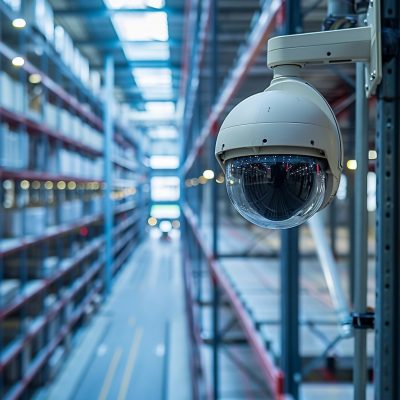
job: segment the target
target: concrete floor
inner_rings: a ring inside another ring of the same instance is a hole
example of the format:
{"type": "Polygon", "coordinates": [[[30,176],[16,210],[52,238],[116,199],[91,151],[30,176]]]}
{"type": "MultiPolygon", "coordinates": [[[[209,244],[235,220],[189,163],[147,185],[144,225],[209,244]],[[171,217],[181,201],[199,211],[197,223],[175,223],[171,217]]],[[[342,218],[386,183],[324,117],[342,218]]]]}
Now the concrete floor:
{"type": "MultiPolygon", "coordinates": [[[[178,240],[167,242],[156,239],[150,239],[137,250],[116,280],[112,295],[84,332],[56,381],[46,393],[45,399],[70,400],[115,400],[145,399],[154,400],[191,400],[191,395],[186,320],[184,305],[182,276],[180,266],[180,252],[178,240]]],[[[265,318],[266,306],[274,314],[272,319],[277,320],[279,301],[271,307],[271,302],[258,298],[259,290],[264,295],[279,295],[278,265],[272,260],[268,260],[269,269],[265,271],[265,261],[258,259],[232,259],[223,261],[223,267],[233,285],[255,314],[258,309],[265,318]],[[255,296],[250,296],[256,288],[255,296]]],[[[265,400],[269,398],[263,386],[250,377],[222,351],[221,356],[221,399],[228,400],[256,399],[265,400]]],[[[311,300],[303,304],[303,313],[313,306],[311,315],[315,318],[318,313],[337,321],[327,291],[323,286],[323,278],[315,264],[310,263],[304,269],[303,283],[310,284],[302,290],[303,297],[308,293],[311,300]],[[314,309],[317,305],[324,310],[314,309]],[[313,290],[309,293],[309,285],[313,290]]],[[[334,399],[352,399],[352,383],[309,383],[302,384],[301,400],[334,399]]],[[[252,369],[257,365],[248,346],[239,345],[230,347],[235,356],[252,369]]],[[[235,244],[235,248],[244,242],[235,237],[241,232],[227,230],[225,237],[224,246],[235,244]]],[[[210,383],[211,354],[209,346],[203,346],[203,363],[210,383]]],[[[211,315],[204,309],[203,322],[204,333],[210,332],[211,315]]],[[[314,357],[323,350],[315,346],[316,337],[310,342],[314,357]]],[[[373,387],[369,385],[367,399],[373,399],[373,387]]],[[[269,325],[264,325],[269,336],[274,332],[269,325]]],[[[342,349],[346,355],[352,357],[351,349],[342,349]]],[[[280,345],[277,333],[272,343],[280,345]]]]}
{"type": "Polygon", "coordinates": [[[162,241],[155,239],[150,239],[134,253],[123,271],[116,279],[112,294],[100,313],[93,320],[70,356],[62,372],[47,392],[45,398],[61,400],[116,399],[187,400],[191,398],[191,390],[183,292],[178,241],[162,241]]]}

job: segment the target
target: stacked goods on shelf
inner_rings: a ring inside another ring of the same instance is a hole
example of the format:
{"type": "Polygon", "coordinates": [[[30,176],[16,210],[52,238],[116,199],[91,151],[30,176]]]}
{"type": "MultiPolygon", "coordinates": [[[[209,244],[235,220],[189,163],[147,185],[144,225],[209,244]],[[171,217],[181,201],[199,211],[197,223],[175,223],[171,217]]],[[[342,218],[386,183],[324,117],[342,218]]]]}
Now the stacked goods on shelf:
{"type": "Polygon", "coordinates": [[[22,131],[11,130],[9,125],[5,123],[0,123],[0,167],[15,169],[26,169],[28,166],[28,156],[27,158],[29,142],[28,141],[28,136],[26,132],[22,131]]]}
{"type": "Polygon", "coordinates": [[[4,231],[3,233],[5,237],[10,237],[15,238],[25,236],[35,236],[43,234],[46,228],[46,211],[45,207],[28,207],[24,208],[8,209],[4,211],[4,231]]]}
{"type": "Polygon", "coordinates": [[[102,151],[103,147],[103,138],[101,132],[90,125],[79,116],[62,107],[59,107],[49,102],[43,101],[42,96],[38,94],[34,97],[37,103],[34,107],[32,100],[25,107],[26,99],[29,97],[23,85],[11,77],[8,73],[0,71],[0,86],[2,89],[0,92],[0,106],[7,110],[27,117],[33,120],[42,122],[49,128],[71,139],[79,141],[98,151],[102,151]],[[43,118],[40,117],[41,105],[43,102],[43,118]]]}
{"type": "Polygon", "coordinates": [[[8,279],[8,280],[0,283],[0,306],[3,307],[9,304],[16,296],[19,290],[19,281],[16,279],[8,279]]]}
{"type": "Polygon", "coordinates": [[[42,33],[49,42],[54,42],[54,14],[52,9],[49,3],[45,0],[25,0],[24,2],[25,18],[42,33]]]}
{"type": "MultiPolygon", "coordinates": [[[[15,35],[26,35],[11,43],[4,40],[0,49],[0,199],[0,373],[0,398],[30,397],[36,388],[55,376],[72,345],[74,332],[92,315],[102,301],[105,258],[103,215],[105,200],[103,194],[103,146],[102,105],[99,100],[100,74],[90,70],[88,62],[74,47],[70,37],[61,27],[53,28],[52,12],[45,0],[27,1],[28,34],[16,30],[15,35]],[[25,56],[24,52],[32,41],[36,46],[43,45],[43,53],[25,57],[25,65],[18,68],[13,67],[11,62],[14,54],[25,56]],[[34,84],[31,78],[32,67],[40,77],[34,84]]],[[[118,182],[113,182],[113,195],[119,195],[114,204],[114,226],[111,233],[114,241],[112,270],[116,274],[140,239],[140,213],[136,199],[136,178],[138,166],[132,136],[119,127],[115,134],[115,147],[114,178],[121,177],[125,180],[121,188],[118,182]]],[[[3,15],[4,5],[0,3],[0,18],[11,18],[9,11],[3,15]]],[[[19,3],[10,0],[14,10],[20,11],[19,3]]],[[[2,25],[0,29],[0,37],[5,38],[2,25]]]]}
{"type": "Polygon", "coordinates": [[[17,113],[23,113],[25,110],[26,95],[23,84],[17,80],[7,74],[7,73],[0,71],[0,86],[2,90],[0,92],[0,105],[8,109],[17,113]]]}
{"type": "Polygon", "coordinates": [[[21,7],[21,1],[23,0],[3,0],[5,4],[7,4],[13,11],[18,12],[20,11],[21,7]]]}
{"type": "Polygon", "coordinates": [[[4,195],[7,202],[3,204],[3,222],[0,232],[4,239],[9,238],[16,238],[26,236],[36,236],[44,234],[51,227],[57,225],[78,222],[84,217],[97,216],[101,213],[102,199],[101,184],[98,182],[82,183],[58,181],[55,185],[49,181],[44,182],[34,181],[30,184],[26,179],[22,181],[16,186],[14,182],[8,179],[3,182],[4,195]]]}

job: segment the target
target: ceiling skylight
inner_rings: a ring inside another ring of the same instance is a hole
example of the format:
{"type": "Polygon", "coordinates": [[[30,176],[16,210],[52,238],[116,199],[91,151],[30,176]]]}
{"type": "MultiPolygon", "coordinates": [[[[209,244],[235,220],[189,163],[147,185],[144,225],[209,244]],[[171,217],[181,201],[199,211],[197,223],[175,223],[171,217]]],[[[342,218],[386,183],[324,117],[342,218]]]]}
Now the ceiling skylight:
{"type": "Polygon", "coordinates": [[[115,27],[122,41],[133,41],[137,40],[144,41],[167,41],[168,37],[167,14],[164,12],[148,12],[136,13],[122,12],[114,15],[112,19],[115,27]]]}
{"type": "Polygon", "coordinates": [[[149,137],[153,139],[175,139],[178,137],[178,133],[177,129],[173,126],[156,126],[158,127],[151,128],[148,132],[149,137]]]}
{"type": "Polygon", "coordinates": [[[167,42],[139,42],[137,43],[124,43],[123,48],[127,59],[132,60],[168,60],[170,56],[169,47],[167,42]]]}
{"type": "Polygon", "coordinates": [[[153,88],[142,88],[142,96],[145,100],[150,101],[171,100],[172,100],[173,96],[173,92],[171,87],[165,88],[164,89],[155,87],[153,88]]]}
{"type": "Polygon", "coordinates": [[[155,217],[156,218],[179,218],[180,216],[180,209],[178,205],[153,205],[150,212],[151,216],[155,217]]]}
{"type": "Polygon", "coordinates": [[[150,167],[153,169],[177,169],[179,166],[179,157],[177,156],[163,155],[155,155],[150,158],[150,167]]]}
{"type": "MultiPolygon", "coordinates": [[[[104,0],[110,9],[121,11],[111,13],[112,22],[121,42],[127,60],[135,62],[146,61],[152,66],[152,61],[167,61],[170,57],[169,39],[167,13],[163,11],[165,4],[165,0],[104,0]],[[147,11],[147,8],[152,10],[147,11]]],[[[160,66],[160,68],[133,68],[132,73],[139,93],[145,101],[168,101],[174,99],[172,76],[171,69],[160,66]]],[[[166,112],[165,106],[158,105],[157,114],[166,112]]],[[[152,105],[145,108],[150,112],[152,105]]]]}
{"type": "Polygon", "coordinates": [[[135,68],[132,72],[135,79],[136,83],[140,89],[143,97],[147,100],[168,100],[173,97],[172,86],[172,74],[170,69],[166,68],[135,68]]]}
{"type": "Polygon", "coordinates": [[[180,181],[179,177],[171,176],[173,177],[164,177],[159,176],[151,178],[151,199],[154,201],[175,201],[179,200],[180,192],[180,181]]]}
{"type": "Polygon", "coordinates": [[[170,86],[172,83],[172,77],[171,70],[167,68],[134,68],[133,71],[133,75],[137,84],[142,87],[164,86],[170,86]]]}
{"type": "Polygon", "coordinates": [[[155,8],[160,8],[164,7],[165,1],[163,0],[106,0],[106,3],[108,7],[112,9],[127,8],[133,9],[138,8],[144,8],[148,7],[155,8]]]}
{"type": "Polygon", "coordinates": [[[154,113],[160,115],[166,115],[173,114],[175,111],[175,104],[172,102],[148,102],[145,104],[147,112],[154,113]]]}

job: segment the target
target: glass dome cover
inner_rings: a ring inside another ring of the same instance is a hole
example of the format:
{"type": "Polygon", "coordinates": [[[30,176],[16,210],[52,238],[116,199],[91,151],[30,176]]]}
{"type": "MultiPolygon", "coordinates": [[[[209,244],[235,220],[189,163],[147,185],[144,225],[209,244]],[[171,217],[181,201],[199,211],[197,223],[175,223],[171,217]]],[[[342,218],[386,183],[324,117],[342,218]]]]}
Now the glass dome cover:
{"type": "Polygon", "coordinates": [[[226,162],[226,185],[229,198],[238,212],[249,221],[263,228],[278,229],[290,228],[302,224],[319,210],[324,200],[326,180],[326,173],[323,161],[315,157],[295,155],[261,155],[259,156],[248,156],[231,159],[226,162]]]}

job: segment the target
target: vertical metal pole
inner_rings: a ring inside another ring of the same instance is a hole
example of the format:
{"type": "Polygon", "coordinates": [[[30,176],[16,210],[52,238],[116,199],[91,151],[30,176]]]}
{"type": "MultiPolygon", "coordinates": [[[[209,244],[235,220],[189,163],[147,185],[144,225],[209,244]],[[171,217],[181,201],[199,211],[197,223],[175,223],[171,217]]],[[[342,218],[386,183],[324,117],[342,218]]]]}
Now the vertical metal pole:
{"type": "MultiPolygon", "coordinates": [[[[3,372],[0,376],[0,398],[2,398],[4,394],[5,390],[5,378],[3,372]]],[[[3,281],[4,277],[4,263],[2,255],[0,258],[0,285],[2,286],[3,281]]],[[[0,348],[3,349],[4,347],[4,339],[3,322],[0,326],[0,348]]],[[[0,240],[1,242],[6,233],[4,223],[0,226],[0,240]]],[[[0,220],[5,222],[5,210],[2,203],[0,210],[0,220]]],[[[4,193],[3,178],[0,181],[0,199],[3,199],[4,193]]],[[[3,33],[2,30],[2,21],[0,17],[0,42],[2,42],[3,33]]],[[[0,59],[0,71],[4,70],[3,69],[3,61],[4,60],[0,59]]],[[[4,117],[0,116],[0,127],[2,127],[3,118],[4,117]]],[[[3,153],[2,144],[0,144],[0,152],[3,153]]],[[[0,308],[4,307],[3,306],[2,299],[0,302],[0,308]]],[[[0,132],[0,138],[4,133],[5,132],[0,132]]],[[[1,139],[0,142],[4,142],[1,139]]]]}
{"type": "Polygon", "coordinates": [[[354,269],[355,263],[355,250],[354,252],[355,244],[355,233],[354,218],[350,217],[356,214],[355,205],[355,171],[351,170],[348,170],[347,179],[347,193],[349,201],[349,216],[350,214],[349,223],[349,241],[350,241],[348,257],[349,275],[350,284],[349,287],[349,295],[352,302],[354,302],[355,294],[355,273],[354,269]]]}
{"type": "MultiPolygon", "coordinates": [[[[212,102],[217,99],[218,91],[218,0],[213,0],[213,6],[211,11],[212,15],[212,83],[211,88],[212,98],[212,102]]],[[[211,187],[212,193],[213,231],[213,251],[214,257],[218,257],[218,219],[219,215],[218,210],[218,195],[217,184],[214,179],[211,187]]],[[[214,158],[213,153],[211,153],[212,156],[213,168],[215,172],[219,167],[215,157],[214,158]]],[[[215,139],[212,143],[215,145],[215,139]]]]}
{"type": "MultiPolygon", "coordinates": [[[[357,164],[357,168],[355,174],[355,208],[357,211],[354,215],[355,243],[354,256],[355,260],[354,271],[354,311],[360,313],[366,312],[367,302],[368,252],[367,244],[368,240],[367,185],[368,161],[368,103],[364,89],[365,83],[363,63],[357,63],[356,70],[356,119],[355,128],[356,132],[355,143],[355,152],[357,164]]],[[[366,330],[355,330],[354,334],[355,338],[354,365],[353,381],[354,383],[354,400],[364,400],[366,395],[367,367],[366,330]]]]}
{"type": "Polygon", "coordinates": [[[220,338],[219,329],[219,287],[213,276],[212,280],[213,298],[212,312],[213,324],[213,387],[213,400],[219,400],[219,384],[220,386],[219,377],[219,342],[220,338]]]}
{"type": "MultiPolygon", "coordinates": [[[[299,229],[298,227],[287,230],[283,230],[281,236],[281,367],[285,376],[284,387],[285,394],[290,394],[295,400],[299,398],[300,363],[299,346],[299,250],[298,246],[299,236],[299,229]]],[[[285,34],[299,33],[301,30],[301,5],[299,0],[286,1],[286,25],[285,34]]]]}
{"type": "Polygon", "coordinates": [[[112,152],[113,130],[113,118],[112,113],[114,102],[113,103],[114,81],[114,60],[112,55],[108,54],[105,58],[105,73],[104,96],[105,100],[104,107],[104,189],[104,218],[105,240],[105,257],[104,280],[105,294],[107,295],[111,292],[113,260],[113,238],[112,234],[113,226],[113,206],[111,197],[112,189],[112,152]]]}
{"type": "MultiPolygon", "coordinates": [[[[378,90],[378,99],[376,133],[376,140],[378,156],[377,163],[377,204],[376,223],[377,235],[376,250],[377,254],[376,285],[376,304],[375,383],[375,398],[380,400],[385,399],[400,399],[400,349],[399,345],[400,297],[399,264],[400,238],[399,231],[400,227],[399,214],[400,195],[399,190],[399,174],[400,162],[399,139],[400,123],[399,119],[400,101],[400,53],[398,47],[396,54],[390,56],[384,53],[383,76],[382,81],[378,90]]],[[[400,26],[400,6],[398,0],[383,0],[381,10],[383,38],[390,33],[392,28],[398,30],[400,26]]],[[[394,37],[394,44],[399,45],[398,38],[394,37]]],[[[390,47],[383,46],[383,52],[390,47]]]]}
{"type": "Polygon", "coordinates": [[[281,322],[282,327],[281,348],[281,367],[285,376],[285,393],[290,394],[295,399],[299,398],[300,357],[299,352],[299,254],[298,244],[299,234],[299,228],[293,228],[288,230],[283,230],[281,236],[282,243],[281,248],[281,322]]]}
{"type": "MultiPolygon", "coordinates": [[[[219,399],[219,392],[220,382],[219,371],[220,367],[219,362],[219,343],[220,339],[219,326],[219,307],[220,295],[218,286],[213,277],[213,378],[214,398],[215,400],[219,399]]],[[[218,0],[212,0],[211,17],[211,47],[211,71],[212,69],[211,85],[212,103],[216,100],[218,89],[218,5],[218,0]]],[[[216,259],[218,256],[218,209],[217,186],[216,182],[213,180],[211,187],[212,215],[212,234],[213,254],[216,259]]],[[[213,168],[216,172],[217,164],[214,156],[212,157],[213,161],[213,168]]]]}

